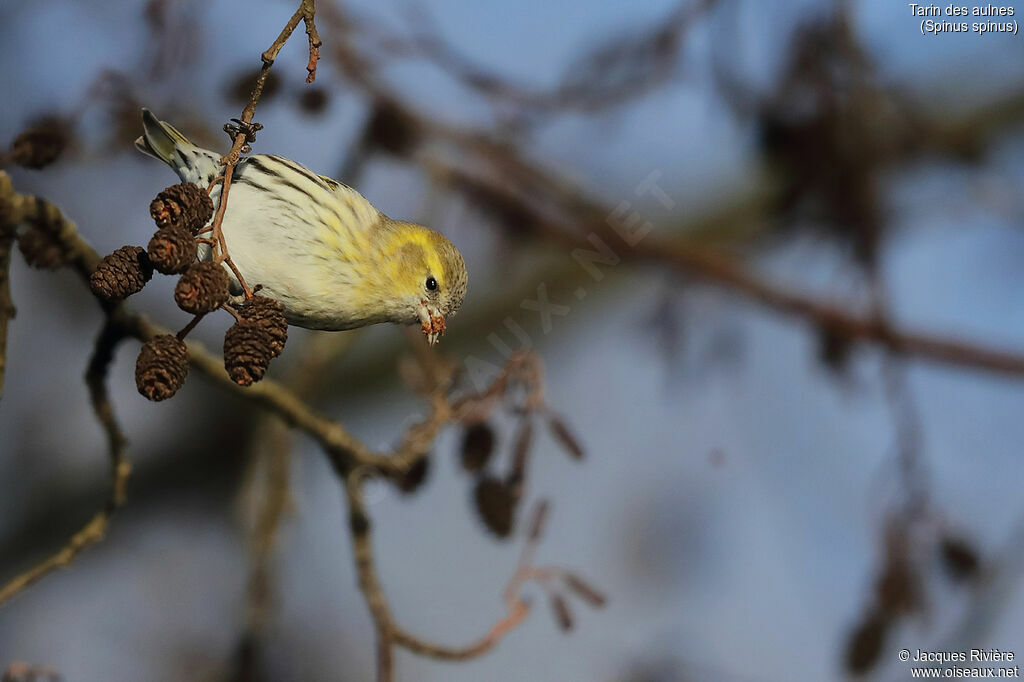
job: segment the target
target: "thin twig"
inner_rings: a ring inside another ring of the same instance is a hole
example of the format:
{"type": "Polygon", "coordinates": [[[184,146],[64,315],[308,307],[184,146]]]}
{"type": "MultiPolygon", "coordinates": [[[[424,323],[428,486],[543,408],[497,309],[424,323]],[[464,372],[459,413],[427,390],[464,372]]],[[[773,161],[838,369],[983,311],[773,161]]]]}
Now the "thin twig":
{"type": "Polygon", "coordinates": [[[175,335],[180,340],[184,340],[188,335],[198,324],[206,314],[204,313],[194,315],[192,320],[175,335]]]}
{"type": "MultiPolygon", "coordinates": [[[[3,396],[4,381],[6,366],[6,359],[7,337],[9,323],[14,317],[16,313],[11,294],[9,277],[10,273],[9,268],[14,239],[13,229],[0,223],[0,400],[3,396]]],[[[9,182],[9,178],[4,174],[0,180],[9,182]]],[[[0,212],[4,211],[0,205],[0,212]]]]}
{"type": "Polygon", "coordinates": [[[390,682],[394,679],[393,664],[392,618],[384,593],[377,576],[370,533],[370,519],[368,515],[362,489],[364,476],[361,470],[355,470],[338,473],[344,477],[349,514],[349,526],[360,591],[361,589],[375,625],[377,640],[378,682],[390,682]]]}
{"type": "MultiPolygon", "coordinates": [[[[250,440],[252,446],[252,460],[242,492],[257,508],[250,538],[251,563],[247,589],[247,617],[245,631],[241,639],[249,650],[260,645],[273,609],[274,593],[272,558],[280,535],[281,523],[292,504],[290,490],[292,433],[287,423],[276,417],[259,421],[250,440]]],[[[288,387],[305,400],[320,381],[325,369],[351,348],[352,334],[312,336],[304,346],[298,364],[288,375],[288,387]]]]}
{"type": "Polygon", "coordinates": [[[250,536],[251,561],[247,587],[247,615],[244,640],[255,646],[264,632],[270,617],[273,602],[272,559],[282,520],[291,503],[290,490],[290,431],[280,419],[268,419],[259,423],[251,440],[254,446],[247,484],[243,488],[258,506],[250,536]]]}
{"type": "MultiPolygon", "coordinates": [[[[349,512],[349,521],[359,586],[375,624],[378,642],[378,682],[389,682],[394,679],[392,647],[399,646],[420,655],[443,660],[465,660],[477,657],[492,649],[529,615],[530,607],[519,595],[525,576],[529,576],[533,567],[522,562],[532,560],[532,550],[526,551],[506,590],[507,614],[496,622],[489,631],[478,640],[464,647],[452,647],[434,643],[411,634],[395,623],[379,580],[374,558],[371,534],[371,523],[363,496],[364,470],[358,469],[340,473],[344,476],[349,512]]],[[[537,538],[529,538],[528,546],[536,542],[537,538]]]]}
{"type": "Polygon", "coordinates": [[[111,493],[104,507],[57,552],[11,580],[0,588],[0,605],[58,568],[68,566],[82,551],[102,540],[112,516],[125,503],[127,482],[132,468],[124,453],[127,442],[116,421],[106,384],[106,376],[117,346],[125,337],[126,331],[115,322],[108,320],[97,339],[85,378],[94,411],[106,434],[112,473],[111,493]]]}
{"type": "Polygon", "coordinates": [[[306,81],[308,85],[315,81],[317,66],[320,56],[319,48],[323,45],[315,24],[315,0],[303,0],[301,10],[309,45],[309,59],[307,65],[307,69],[308,75],[306,81]]]}
{"type": "Polygon", "coordinates": [[[222,225],[227,206],[228,196],[235,167],[252,138],[252,133],[259,128],[252,124],[256,106],[262,94],[270,69],[281,50],[301,20],[305,21],[310,43],[310,60],[309,83],[315,77],[316,61],[319,57],[320,40],[313,22],[314,0],[302,0],[300,7],[295,12],[269,48],[261,54],[262,65],[249,99],[243,110],[231,149],[220,160],[224,166],[218,204],[211,226],[212,238],[220,248],[216,261],[225,263],[230,268],[244,292],[246,299],[252,298],[252,292],[242,275],[230,256],[223,233],[222,225]]]}
{"type": "Polygon", "coordinates": [[[404,14],[410,29],[408,38],[387,32],[366,19],[346,15],[343,23],[337,7],[325,6],[325,17],[334,24],[345,23],[354,34],[373,36],[375,50],[372,61],[377,65],[387,65],[397,59],[417,58],[427,61],[484,99],[501,115],[511,114],[517,123],[535,124],[552,116],[578,112],[595,113],[629,104],[666,82],[676,74],[685,34],[717,4],[717,0],[682,0],[661,19],[578,56],[567,71],[567,75],[551,88],[536,87],[489,70],[467,57],[446,41],[427,9],[420,5],[411,6],[404,14]]]}
{"type": "Polygon", "coordinates": [[[488,632],[478,640],[463,647],[451,647],[430,642],[419,638],[399,629],[394,629],[392,633],[394,643],[414,653],[431,658],[453,661],[467,660],[478,657],[490,651],[509,633],[525,620],[530,612],[530,605],[523,601],[517,601],[511,612],[496,622],[488,632]]]}

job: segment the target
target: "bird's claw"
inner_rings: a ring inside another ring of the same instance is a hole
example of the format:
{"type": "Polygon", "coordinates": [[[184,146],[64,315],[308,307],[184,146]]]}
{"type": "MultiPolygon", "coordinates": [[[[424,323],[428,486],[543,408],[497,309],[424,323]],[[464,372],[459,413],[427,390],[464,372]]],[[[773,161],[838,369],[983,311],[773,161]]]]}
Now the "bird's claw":
{"type": "Polygon", "coordinates": [[[253,122],[247,123],[237,118],[231,118],[232,123],[225,123],[223,129],[233,140],[240,134],[244,134],[246,143],[241,149],[242,153],[247,153],[251,151],[250,143],[254,143],[256,139],[256,133],[264,128],[261,123],[253,122]]]}

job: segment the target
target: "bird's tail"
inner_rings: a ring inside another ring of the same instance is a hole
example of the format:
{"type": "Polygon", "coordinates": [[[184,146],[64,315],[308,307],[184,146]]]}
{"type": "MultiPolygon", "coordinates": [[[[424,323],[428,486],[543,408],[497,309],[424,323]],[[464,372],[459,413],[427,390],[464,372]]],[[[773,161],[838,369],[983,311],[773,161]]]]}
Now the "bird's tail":
{"type": "Polygon", "coordinates": [[[158,120],[150,110],[142,108],[143,135],[136,139],[135,146],[138,150],[146,155],[164,162],[174,170],[183,181],[208,185],[219,174],[220,156],[216,153],[196,146],[175,128],[166,122],[158,120]]]}

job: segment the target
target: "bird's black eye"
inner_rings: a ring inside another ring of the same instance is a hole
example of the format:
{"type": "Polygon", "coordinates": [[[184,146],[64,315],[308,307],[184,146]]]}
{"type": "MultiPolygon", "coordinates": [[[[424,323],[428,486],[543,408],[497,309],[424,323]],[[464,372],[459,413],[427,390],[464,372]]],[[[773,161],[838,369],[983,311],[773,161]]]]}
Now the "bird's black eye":
{"type": "Polygon", "coordinates": [[[431,276],[426,279],[426,288],[430,291],[436,291],[438,288],[438,283],[434,277],[431,276]]]}

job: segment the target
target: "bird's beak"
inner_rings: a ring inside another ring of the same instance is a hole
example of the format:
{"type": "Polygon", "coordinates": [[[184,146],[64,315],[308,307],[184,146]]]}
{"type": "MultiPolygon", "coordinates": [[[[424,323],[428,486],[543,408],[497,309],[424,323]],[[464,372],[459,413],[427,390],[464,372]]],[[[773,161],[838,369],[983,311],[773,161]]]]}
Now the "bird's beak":
{"type": "Polygon", "coordinates": [[[445,332],[445,318],[437,309],[431,306],[426,302],[422,302],[418,312],[422,330],[427,339],[428,343],[433,346],[445,332]]]}

